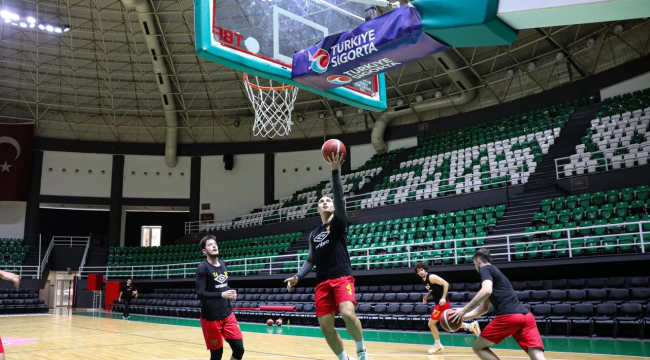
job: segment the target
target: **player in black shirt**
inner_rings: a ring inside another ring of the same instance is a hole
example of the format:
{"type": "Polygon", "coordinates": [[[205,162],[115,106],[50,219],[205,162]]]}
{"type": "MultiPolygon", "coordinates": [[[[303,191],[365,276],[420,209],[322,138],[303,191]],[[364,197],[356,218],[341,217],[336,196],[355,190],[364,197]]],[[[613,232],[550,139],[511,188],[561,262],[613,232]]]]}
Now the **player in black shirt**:
{"type": "MultiPolygon", "coordinates": [[[[446,300],[449,287],[449,283],[442,278],[432,273],[428,273],[428,265],[424,262],[418,262],[415,267],[416,274],[421,278],[425,287],[429,292],[423,299],[423,303],[431,302],[436,304],[431,314],[428,324],[434,339],[434,345],[427,351],[430,355],[442,352],[444,348],[440,341],[440,336],[437,328],[437,324],[441,317],[442,313],[450,307],[450,303],[446,300]]],[[[476,336],[480,336],[480,328],[476,320],[470,324],[466,323],[461,324],[463,329],[474,332],[476,336]]]]}
{"type": "Polygon", "coordinates": [[[484,330],[481,335],[474,343],[473,350],[481,360],[496,360],[500,359],[489,348],[495,344],[498,344],[511,335],[532,360],[546,360],[544,353],[544,346],[533,315],[520,303],[510,282],[498,269],[491,264],[491,257],[488,249],[480,249],[472,256],[477,271],[481,276],[482,285],[481,289],[476,295],[464,308],[455,310],[449,319],[455,322],[461,319],[470,319],[482,316],[489,311],[490,303],[495,308],[496,316],[484,330]]]}
{"type": "Polygon", "coordinates": [[[228,274],[226,265],[222,260],[218,259],[219,251],[216,241],[216,237],[212,235],[207,235],[200,241],[200,247],[207,259],[198,265],[196,276],[196,292],[201,304],[201,316],[200,320],[207,348],[211,353],[210,360],[221,360],[223,352],[223,339],[225,338],[232,350],[231,360],[241,360],[244,354],[243,337],[237,321],[231,308],[230,301],[236,300],[237,292],[228,287],[228,274]]]}
{"type": "Polygon", "coordinates": [[[322,225],[313,230],[309,237],[309,252],[306,261],[296,275],[285,280],[289,292],[316,264],[315,309],[321,330],[329,346],[340,360],[348,360],[342,341],[335,328],[335,314],[339,311],[345,323],[347,330],[356,343],[358,360],[367,360],[367,353],[363,340],[362,326],[355,314],[354,308],[357,303],[355,299],[355,279],[351,276],[352,272],[350,260],[347,248],[347,219],[345,203],[339,172],[340,167],[344,160],[340,155],[333,153],[329,162],[332,169],[332,186],[334,199],[323,197],[318,201],[318,211],[321,217],[322,225]]]}
{"type": "Polygon", "coordinates": [[[137,298],[138,294],[136,288],[132,284],[132,280],[128,278],[126,284],[122,286],[118,301],[124,299],[123,318],[125,320],[129,320],[130,316],[129,311],[130,313],[130,305],[131,301],[134,297],[137,298]]]}

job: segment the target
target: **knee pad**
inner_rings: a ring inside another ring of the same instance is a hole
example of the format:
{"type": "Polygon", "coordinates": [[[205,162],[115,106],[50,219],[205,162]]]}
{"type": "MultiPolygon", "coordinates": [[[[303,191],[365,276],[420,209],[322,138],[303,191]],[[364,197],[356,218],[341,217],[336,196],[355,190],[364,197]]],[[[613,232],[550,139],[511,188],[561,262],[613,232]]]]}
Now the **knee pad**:
{"type": "Polygon", "coordinates": [[[232,355],[235,359],[239,359],[241,360],[243,358],[244,350],[243,339],[227,339],[226,341],[228,342],[232,350],[232,355]]]}

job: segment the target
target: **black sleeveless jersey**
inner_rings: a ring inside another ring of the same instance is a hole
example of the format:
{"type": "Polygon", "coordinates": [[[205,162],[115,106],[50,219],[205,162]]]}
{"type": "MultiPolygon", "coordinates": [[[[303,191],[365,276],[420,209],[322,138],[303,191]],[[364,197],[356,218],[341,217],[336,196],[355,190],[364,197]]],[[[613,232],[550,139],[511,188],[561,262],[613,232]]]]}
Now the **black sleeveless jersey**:
{"type": "Polygon", "coordinates": [[[430,275],[434,275],[431,273],[427,273],[426,277],[423,281],[423,283],[425,287],[430,293],[431,298],[430,302],[438,303],[442,297],[444,289],[443,286],[436,284],[432,284],[429,280],[430,275]]]}

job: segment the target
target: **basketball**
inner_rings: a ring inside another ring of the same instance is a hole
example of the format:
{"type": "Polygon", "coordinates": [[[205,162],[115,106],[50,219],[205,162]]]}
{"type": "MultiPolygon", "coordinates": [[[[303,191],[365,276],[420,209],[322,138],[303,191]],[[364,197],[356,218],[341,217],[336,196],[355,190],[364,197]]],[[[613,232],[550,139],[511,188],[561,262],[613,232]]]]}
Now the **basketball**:
{"type": "Polygon", "coordinates": [[[272,326],[274,323],[272,319],[268,319],[267,321],[267,325],[270,326],[272,326]]]}
{"type": "Polygon", "coordinates": [[[347,153],[345,145],[341,141],[334,139],[332,139],[325,142],[322,147],[321,151],[323,158],[326,162],[330,161],[330,156],[331,158],[332,153],[339,154],[343,160],[347,153]]]}
{"type": "Polygon", "coordinates": [[[276,320],[275,324],[277,325],[275,326],[282,326],[282,319],[277,319],[279,320],[276,320]]]}
{"type": "Polygon", "coordinates": [[[132,291],[131,295],[132,293],[132,296],[135,296],[137,293],[137,291],[132,291]]]}
{"type": "Polygon", "coordinates": [[[441,318],[440,322],[442,329],[448,332],[455,332],[460,329],[460,328],[462,324],[462,320],[454,323],[449,318],[452,313],[452,311],[448,309],[443,312],[441,318]]]}

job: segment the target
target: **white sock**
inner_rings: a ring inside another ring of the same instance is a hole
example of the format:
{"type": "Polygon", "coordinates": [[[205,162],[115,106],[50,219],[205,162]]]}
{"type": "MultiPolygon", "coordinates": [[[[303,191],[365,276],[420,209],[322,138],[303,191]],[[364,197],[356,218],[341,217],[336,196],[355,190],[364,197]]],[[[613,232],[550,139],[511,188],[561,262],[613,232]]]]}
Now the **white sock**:
{"type": "Polygon", "coordinates": [[[337,355],[338,359],[341,360],[348,360],[348,359],[347,355],[345,351],[341,352],[343,353],[337,355]]]}
{"type": "Polygon", "coordinates": [[[440,343],[440,339],[436,339],[438,340],[435,340],[434,345],[442,346],[441,341],[440,343]]]}
{"type": "Polygon", "coordinates": [[[462,325],[463,329],[471,330],[472,328],[471,323],[464,323],[463,321],[462,325]]]}
{"type": "Polygon", "coordinates": [[[355,341],[357,350],[357,352],[360,352],[365,350],[365,348],[363,339],[360,341],[355,341]]]}

